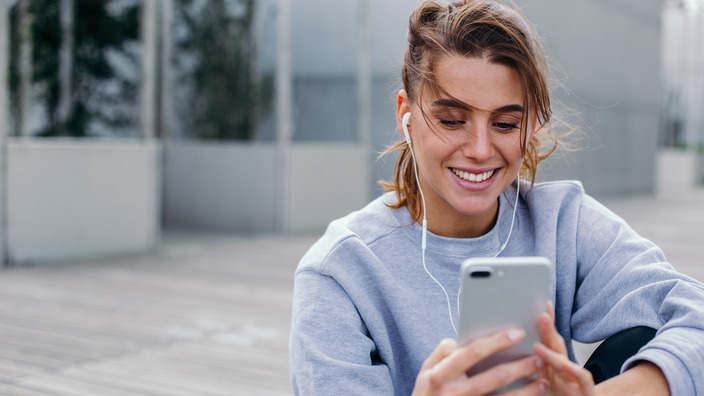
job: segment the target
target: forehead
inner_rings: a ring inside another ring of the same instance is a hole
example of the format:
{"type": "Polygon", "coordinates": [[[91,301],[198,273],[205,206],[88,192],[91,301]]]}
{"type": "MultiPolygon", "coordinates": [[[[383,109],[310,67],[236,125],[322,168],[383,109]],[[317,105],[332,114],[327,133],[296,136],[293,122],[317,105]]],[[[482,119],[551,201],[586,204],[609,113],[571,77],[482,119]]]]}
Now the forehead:
{"type": "MultiPolygon", "coordinates": [[[[523,107],[524,103],[523,90],[518,74],[513,68],[502,64],[492,63],[482,58],[446,55],[439,58],[434,67],[434,73],[441,92],[447,93],[453,98],[458,100],[472,108],[487,111],[493,111],[515,105],[523,107]]],[[[437,97],[423,98],[430,103],[436,101],[437,97]]]]}

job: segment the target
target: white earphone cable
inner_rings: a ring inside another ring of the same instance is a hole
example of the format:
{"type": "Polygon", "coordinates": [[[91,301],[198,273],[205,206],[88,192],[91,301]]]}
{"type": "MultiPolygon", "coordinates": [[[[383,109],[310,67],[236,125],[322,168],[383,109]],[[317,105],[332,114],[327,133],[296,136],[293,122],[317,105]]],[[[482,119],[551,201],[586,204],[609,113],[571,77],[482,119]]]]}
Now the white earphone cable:
{"type": "MultiPolygon", "coordinates": [[[[520,187],[520,178],[521,177],[517,176],[516,189],[516,197],[514,203],[514,208],[512,216],[511,224],[509,230],[506,240],[503,244],[500,249],[489,261],[491,261],[500,255],[506,247],[510,238],[513,229],[516,216],[516,212],[519,195],[520,187]]],[[[462,283],[460,281],[460,288],[457,295],[457,302],[458,318],[460,313],[459,311],[462,283]]]]}
{"type": "MultiPolygon", "coordinates": [[[[423,214],[422,224],[421,247],[421,257],[424,270],[429,276],[442,290],[446,298],[448,308],[448,312],[452,327],[455,333],[458,334],[453,315],[449,296],[445,288],[439,280],[434,277],[427,267],[425,256],[427,236],[427,215],[425,198],[420,183],[417,163],[408,131],[408,122],[410,117],[410,113],[405,113],[403,120],[403,126],[406,139],[413,162],[415,176],[421,198],[423,214]]],[[[511,236],[515,220],[520,188],[520,177],[517,177],[517,182],[516,195],[510,228],[506,240],[502,245],[497,253],[489,260],[492,260],[502,253],[506,247],[511,236]]],[[[459,305],[461,289],[459,289],[457,297],[457,307],[459,316],[459,305]]]]}
{"type": "Polygon", "coordinates": [[[520,178],[521,177],[517,176],[516,189],[516,196],[514,204],[514,208],[511,223],[507,237],[505,241],[502,245],[499,251],[493,256],[491,260],[497,257],[506,247],[512,233],[515,221],[516,216],[516,212],[519,195],[520,189],[520,178]]]}
{"type": "MultiPolygon", "coordinates": [[[[449,296],[446,290],[440,281],[434,277],[427,267],[425,256],[427,236],[427,224],[426,205],[424,195],[420,183],[417,164],[413,150],[409,138],[408,142],[413,162],[416,180],[421,197],[423,212],[422,227],[421,250],[421,257],[424,270],[429,276],[442,290],[446,298],[448,308],[448,312],[452,327],[456,335],[457,333],[457,329],[453,317],[449,296]]],[[[404,122],[404,128],[406,128],[406,124],[404,122]]]]}

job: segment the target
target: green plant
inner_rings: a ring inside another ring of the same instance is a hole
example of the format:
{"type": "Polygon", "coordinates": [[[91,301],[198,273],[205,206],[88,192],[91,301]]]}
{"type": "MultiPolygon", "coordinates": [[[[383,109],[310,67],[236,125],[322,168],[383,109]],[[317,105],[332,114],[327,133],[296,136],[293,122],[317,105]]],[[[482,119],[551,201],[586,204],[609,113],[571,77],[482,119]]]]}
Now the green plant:
{"type": "Polygon", "coordinates": [[[176,105],[185,110],[178,112],[186,129],[198,138],[225,140],[251,140],[255,133],[258,115],[271,101],[273,86],[273,76],[257,76],[255,61],[257,49],[254,34],[255,0],[211,0],[206,2],[194,0],[176,0],[175,5],[175,17],[178,28],[174,37],[175,46],[174,61],[178,80],[187,83],[190,91],[176,105]]]}
{"type": "MultiPolygon", "coordinates": [[[[130,102],[134,103],[138,91],[137,82],[124,75],[110,62],[110,56],[118,55],[133,68],[137,68],[137,54],[127,47],[138,42],[139,22],[139,6],[136,1],[124,0],[74,0],[73,37],[73,66],[71,78],[71,94],[72,110],[65,122],[59,117],[58,111],[60,91],[59,58],[62,36],[59,14],[61,2],[54,0],[31,0],[25,18],[31,18],[32,70],[32,88],[46,115],[46,121],[39,131],[32,133],[43,136],[88,136],[91,124],[112,128],[123,128],[135,124],[134,110],[119,105],[130,102]],[[105,88],[110,81],[111,89],[105,88]]],[[[23,116],[19,97],[29,93],[20,91],[20,40],[12,39],[11,43],[10,84],[12,111],[16,119],[23,116]]],[[[11,34],[14,38],[19,36],[19,5],[15,5],[10,12],[11,34]]]]}

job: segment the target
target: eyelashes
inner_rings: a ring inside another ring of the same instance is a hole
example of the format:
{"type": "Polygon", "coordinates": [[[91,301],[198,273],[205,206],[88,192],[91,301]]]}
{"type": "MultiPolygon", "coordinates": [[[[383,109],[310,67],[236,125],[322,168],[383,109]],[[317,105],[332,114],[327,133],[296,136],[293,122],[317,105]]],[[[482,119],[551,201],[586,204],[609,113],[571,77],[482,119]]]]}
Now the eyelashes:
{"type": "MultiPolygon", "coordinates": [[[[517,123],[505,122],[493,122],[492,126],[501,131],[507,132],[515,129],[519,129],[519,125],[517,123]]],[[[440,119],[439,122],[443,126],[451,128],[457,128],[463,125],[467,122],[460,120],[454,120],[440,119]]]]}
{"type": "Polygon", "coordinates": [[[493,124],[497,129],[505,131],[509,131],[515,129],[519,129],[519,127],[517,124],[502,122],[496,122],[498,123],[493,123],[493,124]]]}
{"type": "Polygon", "coordinates": [[[440,124],[445,125],[443,126],[455,127],[465,124],[465,121],[451,120],[447,120],[441,119],[440,122],[440,124]]]}

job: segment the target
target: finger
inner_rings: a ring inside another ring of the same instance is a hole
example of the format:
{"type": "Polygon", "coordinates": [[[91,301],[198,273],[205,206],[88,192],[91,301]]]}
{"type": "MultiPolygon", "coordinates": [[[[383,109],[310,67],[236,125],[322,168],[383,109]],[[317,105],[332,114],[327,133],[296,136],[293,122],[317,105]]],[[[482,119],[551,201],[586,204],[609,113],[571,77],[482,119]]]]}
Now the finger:
{"type": "Polygon", "coordinates": [[[536,343],[533,348],[534,353],[548,366],[552,367],[552,368],[564,371],[566,366],[573,363],[566,356],[556,351],[541,343],[536,343]]]}
{"type": "Polygon", "coordinates": [[[413,394],[427,394],[427,392],[438,389],[442,386],[442,383],[433,382],[431,368],[450,355],[456,350],[456,342],[451,339],[442,339],[439,343],[429,357],[424,362],[416,380],[413,394]]]}
{"type": "Polygon", "coordinates": [[[554,351],[539,343],[534,346],[534,351],[539,358],[541,358],[544,363],[553,369],[553,373],[561,377],[569,382],[577,382],[582,388],[587,389],[594,386],[593,378],[589,371],[572,362],[564,355],[554,351]]]}
{"type": "MultiPolygon", "coordinates": [[[[493,392],[510,385],[519,380],[537,374],[539,367],[536,357],[529,357],[512,362],[501,364],[464,380],[455,382],[445,388],[450,394],[456,393],[461,394],[485,394],[493,392]]],[[[531,383],[523,387],[519,388],[527,394],[540,394],[530,392],[530,386],[533,385],[535,391],[539,391],[540,387],[536,383],[539,381],[531,381],[531,383]]]]}
{"type": "Polygon", "coordinates": [[[521,396],[544,395],[547,390],[549,385],[547,381],[543,380],[536,380],[525,386],[517,389],[514,389],[504,393],[501,393],[502,396],[521,396]]]}
{"type": "Polygon", "coordinates": [[[539,333],[543,344],[553,350],[565,354],[567,350],[564,340],[555,327],[553,319],[549,313],[543,313],[540,317],[538,323],[539,333]]]}
{"type": "Polygon", "coordinates": [[[456,341],[452,339],[442,339],[435,349],[431,354],[424,362],[420,370],[425,370],[431,368],[451,354],[455,350],[457,346],[456,341]]]}
{"type": "Polygon", "coordinates": [[[526,334],[524,330],[520,329],[512,329],[505,331],[499,332],[492,335],[475,340],[468,344],[457,349],[449,356],[434,366],[432,375],[433,379],[443,383],[460,377],[466,373],[466,371],[477,363],[494,354],[500,351],[505,350],[518,344],[525,338],[526,334]]]}

